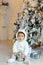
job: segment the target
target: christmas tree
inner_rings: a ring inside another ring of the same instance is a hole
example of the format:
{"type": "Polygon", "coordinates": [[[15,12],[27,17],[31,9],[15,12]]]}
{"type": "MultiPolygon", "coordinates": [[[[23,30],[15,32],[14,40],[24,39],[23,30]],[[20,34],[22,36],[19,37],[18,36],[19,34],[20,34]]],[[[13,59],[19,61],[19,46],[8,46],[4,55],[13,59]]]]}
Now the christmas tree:
{"type": "MultiPolygon", "coordinates": [[[[25,29],[26,32],[27,32],[27,35],[28,37],[27,37],[28,44],[32,47],[32,46],[39,44],[39,42],[42,42],[39,39],[41,35],[42,26],[41,23],[42,23],[42,19],[43,19],[43,13],[42,13],[43,12],[43,0],[23,0],[24,4],[23,4],[23,10],[17,14],[17,20],[16,20],[16,23],[13,24],[15,25],[14,31],[16,34],[19,29],[25,29]],[[42,13],[42,14],[41,13],[42,13]]],[[[14,35],[14,40],[16,40],[16,36],[14,35]]]]}

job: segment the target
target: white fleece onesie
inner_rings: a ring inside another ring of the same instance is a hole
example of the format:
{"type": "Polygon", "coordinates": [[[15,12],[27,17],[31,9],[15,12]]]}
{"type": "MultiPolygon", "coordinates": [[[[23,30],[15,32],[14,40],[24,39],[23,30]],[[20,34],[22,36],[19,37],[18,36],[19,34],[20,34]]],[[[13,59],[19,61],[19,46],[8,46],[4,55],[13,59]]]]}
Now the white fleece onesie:
{"type": "Polygon", "coordinates": [[[26,42],[27,36],[27,35],[25,31],[24,30],[20,30],[18,31],[16,36],[17,40],[14,44],[13,47],[13,52],[19,52],[20,51],[27,56],[28,54],[28,52],[29,48],[28,50],[29,46],[27,40],[26,42]],[[25,37],[23,41],[19,41],[17,36],[18,34],[18,32],[23,32],[25,35],[25,37]]]}

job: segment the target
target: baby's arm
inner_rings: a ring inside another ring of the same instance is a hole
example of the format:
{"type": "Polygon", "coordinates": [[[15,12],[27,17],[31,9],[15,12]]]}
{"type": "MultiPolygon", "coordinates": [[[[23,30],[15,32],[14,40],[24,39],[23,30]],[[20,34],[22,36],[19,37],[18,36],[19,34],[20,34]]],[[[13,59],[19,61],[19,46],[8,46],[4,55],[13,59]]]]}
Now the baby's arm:
{"type": "Polygon", "coordinates": [[[13,54],[16,55],[17,55],[18,50],[17,49],[17,41],[16,41],[13,46],[13,54]]]}
{"type": "Polygon", "coordinates": [[[25,44],[25,48],[24,53],[26,57],[28,54],[29,46],[27,42],[25,44]]]}

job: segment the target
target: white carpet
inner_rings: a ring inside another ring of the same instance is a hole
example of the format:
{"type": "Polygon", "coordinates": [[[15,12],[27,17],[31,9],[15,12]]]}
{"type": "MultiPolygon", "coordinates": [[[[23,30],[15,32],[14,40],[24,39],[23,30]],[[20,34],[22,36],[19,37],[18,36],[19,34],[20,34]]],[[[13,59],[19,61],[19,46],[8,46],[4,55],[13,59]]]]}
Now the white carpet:
{"type": "MultiPolygon", "coordinates": [[[[24,63],[20,62],[11,63],[7,63],[7,61],[11,54],[11,49],[7,43],[0,43],[0,65],[26,65],[24,63]]],[[[43,54],[42,52],[40,59],[30,59],[30,64],[28,65],[43,65],[43,54]]]]}

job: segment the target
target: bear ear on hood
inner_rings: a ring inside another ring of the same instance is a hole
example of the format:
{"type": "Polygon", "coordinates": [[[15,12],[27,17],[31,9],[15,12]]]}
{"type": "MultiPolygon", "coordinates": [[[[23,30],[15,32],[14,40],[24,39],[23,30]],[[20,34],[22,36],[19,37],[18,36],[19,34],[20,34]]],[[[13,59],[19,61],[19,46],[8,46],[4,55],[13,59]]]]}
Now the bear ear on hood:
{"type": "Polygon", "coordinates": [[[25,35],[24,41],[25,40],[27,40],[27,34],[25,30],[26,29],[19,29],[16,35],[16,39],[18,40],[18,36],[17,38],[19,32],[23,32],[25,35]]]}

